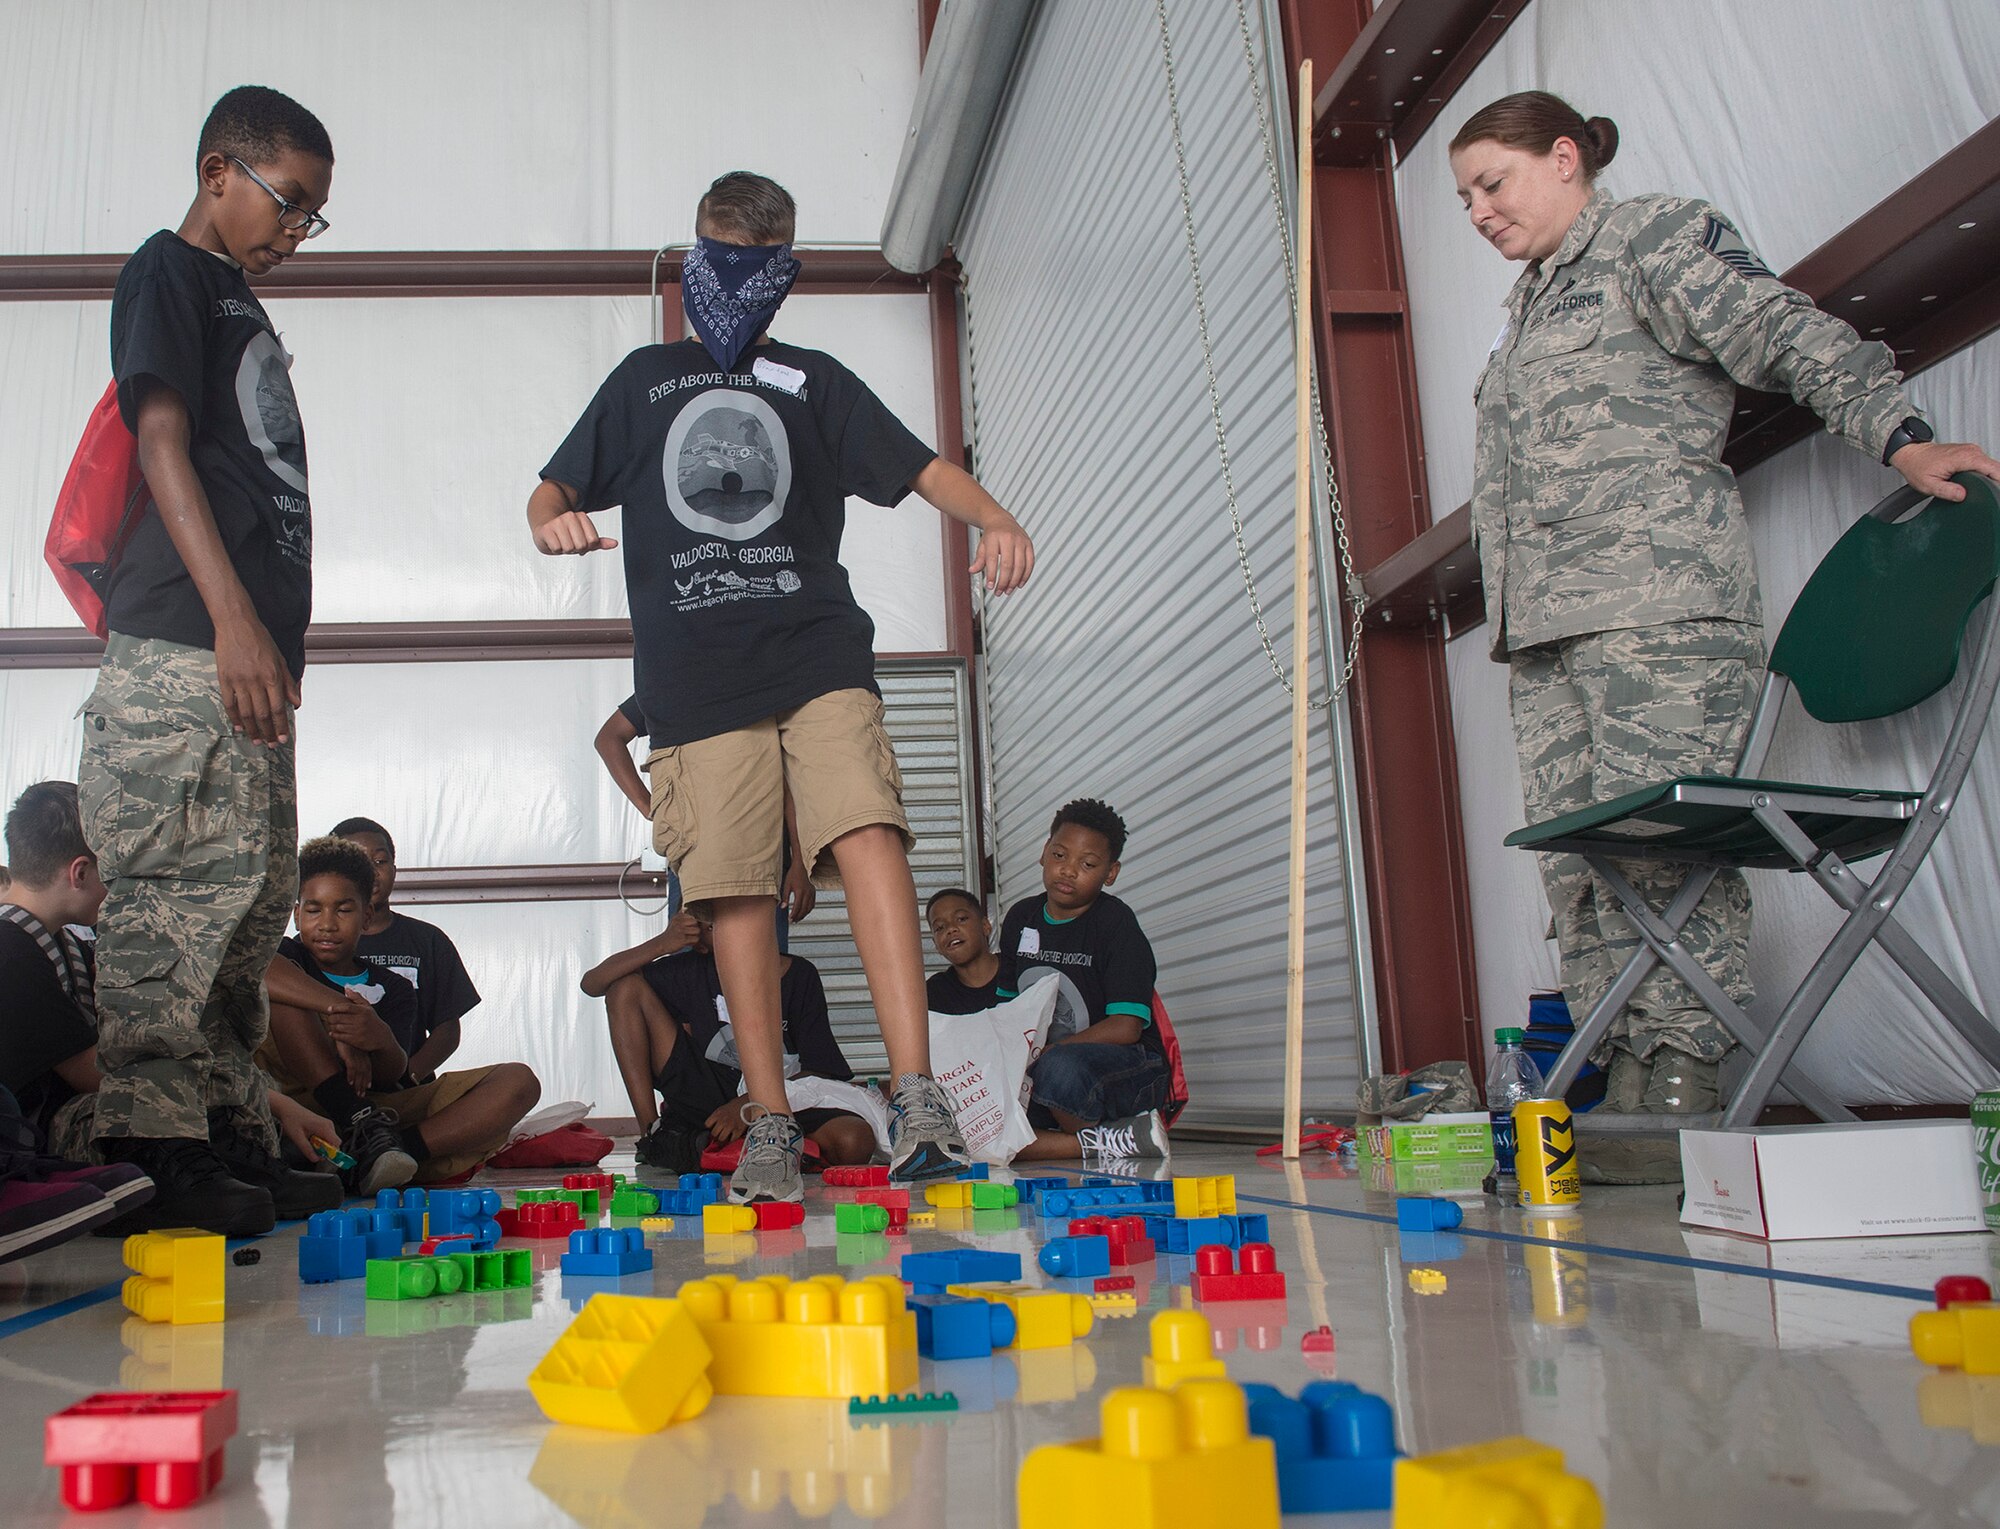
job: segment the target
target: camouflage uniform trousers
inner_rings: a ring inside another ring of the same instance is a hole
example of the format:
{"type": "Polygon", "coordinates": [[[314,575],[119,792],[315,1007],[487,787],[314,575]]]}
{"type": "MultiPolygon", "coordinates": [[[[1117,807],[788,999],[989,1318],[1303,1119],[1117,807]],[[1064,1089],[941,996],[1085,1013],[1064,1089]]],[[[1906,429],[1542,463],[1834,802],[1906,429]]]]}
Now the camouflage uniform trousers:
{"type": "Polygon", "coordinates": [[[297,888],[295,744],[266,748],[234,733],[223,709],[212,651],[113,633],[86,708],[78,787],[83,826],[109,892],[98,923],[96,994],[99,1016],[98,1061],[103,1074],[91,1125],[97,1142],[114,1137],[209,1139],[210,1115],[271,1151],[278,1147],[263,1076],[252,1059],[270,1024],[263,976],[288,923],[297,888]]]}
{"type": "MultiPolygon", "coordinates": [[[[1691,620],[1664,625],[1594,633],[1514,651],[1510,656],[1510,700],[1529,822],[1546,820],[1681,775],[1732,772],[1762,684],[1764,657],[1761,628],[1727,620],[1691,620]]],[[[1563,991],[1579,1024],[1641,943],[1610,887],[1577,855],[1541,855],[1541,870],[1558,943],[1563,991]]],[[[1661,965],[1644,980],[1593,1057],[1602,1065],[1621,1046],[1644,1060],[1666,1046],[1706,1061],[1719,1061],[1735,1042],[1680,978],[1661,965]]],[[[1718,875],[1681,931],[1682,943],[1735,1002],[1748,1004],[1749,889],[1740,871],[1718,875]]],[[[1619,870],[1659,913],[1663,911],[1694,868],[1682,863],[1620,861],[1619,870]]]]}

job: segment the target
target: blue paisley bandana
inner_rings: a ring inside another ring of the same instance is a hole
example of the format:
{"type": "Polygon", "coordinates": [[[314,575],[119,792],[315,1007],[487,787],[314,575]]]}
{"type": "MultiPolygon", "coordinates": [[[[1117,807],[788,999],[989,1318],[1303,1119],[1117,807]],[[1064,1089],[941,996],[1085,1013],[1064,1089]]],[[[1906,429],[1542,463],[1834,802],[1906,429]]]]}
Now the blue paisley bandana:
{"type": "Polygon", "coordinates": [[[789,244],[744,247],[702,237],[683,259],[681,285],[684,310],[704,346],[725,371],[732,371],[739,356],[768,324],[789,293],[801,267],[789,244]]]}

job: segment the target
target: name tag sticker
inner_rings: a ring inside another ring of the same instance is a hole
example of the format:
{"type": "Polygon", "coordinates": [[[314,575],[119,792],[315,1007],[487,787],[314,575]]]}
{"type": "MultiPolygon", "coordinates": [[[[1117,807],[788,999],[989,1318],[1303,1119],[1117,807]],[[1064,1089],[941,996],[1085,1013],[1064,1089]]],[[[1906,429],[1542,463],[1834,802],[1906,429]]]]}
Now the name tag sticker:
{"type": "Polygon", "coordinates": [[[760,357],[753,362],[753,375],[757,380],[796,396],[800,394],[806,382],[806,374],[801,370],[760,357]]]}
{"type": "Polygon", "coordinates": [[[1020,935],[1016,953],[1023,955],[1034,955],[1040,953],[1039,932],[1032,928],[1024,928],[1020,935]]]}
{"type": "Polygon", "coordinates": [[[1489,349],[1489,355],[1496,353],[1501,347],[1507,338],[1511,325],[1511,315],[1504,320],[1489,349]]]}

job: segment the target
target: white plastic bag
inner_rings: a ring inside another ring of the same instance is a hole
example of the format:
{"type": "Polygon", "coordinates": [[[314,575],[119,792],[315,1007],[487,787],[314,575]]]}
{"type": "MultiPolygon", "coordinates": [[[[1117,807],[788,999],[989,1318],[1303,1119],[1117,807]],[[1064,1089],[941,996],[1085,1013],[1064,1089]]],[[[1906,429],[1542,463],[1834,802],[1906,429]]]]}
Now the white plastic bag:
{"type": "Polygon", "coordinates": [[[1015,998],[992,1009],[969,1015],[929,1015],[933,1072],[951,1096],[961,1134],[973,1160],[1003,1166],[1035,1138],[1026,1113],[1027,1068],[1044,1045],[1058,994],[1058,984],[1042,981],[1015,998]]]}
{"type": "Polygon", "coordinates": [[[810,1109],[833,1109],[855,1114],[868,1122],[875,1133],[878,1146],[886,1153],[889,1148],[889,1114],[886,1101],[875,1089],[855,1083],[804,1075],[787,1079],[786,1086],[788,1103],[795,1114],[810,1109]]]}

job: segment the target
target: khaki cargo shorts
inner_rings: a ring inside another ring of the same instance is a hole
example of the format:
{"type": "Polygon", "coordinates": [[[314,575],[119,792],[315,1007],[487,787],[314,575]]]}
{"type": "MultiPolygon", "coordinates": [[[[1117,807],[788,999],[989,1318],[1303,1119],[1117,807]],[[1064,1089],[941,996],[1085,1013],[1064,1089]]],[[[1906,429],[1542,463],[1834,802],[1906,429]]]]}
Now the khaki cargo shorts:
{"type": "Polygon", "coordinates": [[[902,776],[884,724],[882,699],[869,690],[855,688],[830,693],[741,729],[680,746],[656,749],[648,756],[655,846],[680,878],[684,905],[699,905],[720,897],[779,895],[784,836],[783,788],[790,783],[803,853],[817,887],[839,887],[839,874],[828,848],[845,833],[882,823],[900,830],[906,850],[915,847],[902,801],[902,776]]]}

